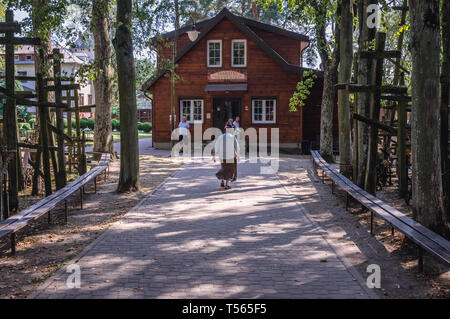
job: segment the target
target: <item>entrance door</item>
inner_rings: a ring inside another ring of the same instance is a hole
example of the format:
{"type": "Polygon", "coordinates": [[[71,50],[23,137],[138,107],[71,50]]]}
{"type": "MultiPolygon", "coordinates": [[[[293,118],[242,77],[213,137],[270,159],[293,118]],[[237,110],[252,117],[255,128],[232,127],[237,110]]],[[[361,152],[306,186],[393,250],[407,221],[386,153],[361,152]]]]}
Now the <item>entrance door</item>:
{"type": "Polygon", "coordinates": [[[223,131],[227,121],[231,118],[235,121],[236,116],[240,116],[241,108],[241,98],[213,98],[213,126],[218,128],[223,131]]]}

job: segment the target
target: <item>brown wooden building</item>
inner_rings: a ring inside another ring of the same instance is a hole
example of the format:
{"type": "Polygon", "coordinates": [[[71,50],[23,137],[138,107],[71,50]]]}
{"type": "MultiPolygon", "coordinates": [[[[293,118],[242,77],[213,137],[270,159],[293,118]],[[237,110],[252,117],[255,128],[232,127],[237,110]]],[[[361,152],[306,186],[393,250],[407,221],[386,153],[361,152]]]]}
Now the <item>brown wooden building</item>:
{"type": "MultiPolygon", "coordinates": [[[[320,109],[322,89],[322,72],[317,71],[318,78],[305,107],[296,112],[289,112],[289,102],[303,73],[307,69],[302,67],[302,54],[309,44],[309,38],[303,35],[234,15],[225,8],[214,18],[197,23],[195,27],[200,33],[195,41],[190,40],[187,33],[193,26],[189,26],[162,35],[158,43],[177,39],[176,72],[181,79],[175,84],[176,126],[183,115],[191,124],[191,134],[193,134],[193,123],[201,123],[204,130],[210,127],[223,128],[227,119],[240,116],[242,128],[268,128],[268,138],[271,128],[279,128],[281,148],[300,148],[303,140],[317,142],[320,129],[320,109]]],[[[158,148],[169,148],[171,132],[170,116],[171,112],[171,87],[170,76],[163,76],[168,72],[163,69],[158,76],[150,79],[142,86],[142,91],[153,94],[152,109],[154,146],[158,148]]],[[[158,53],[160,57],[170,58],[172,47],[163,45],[158,53]]]]}

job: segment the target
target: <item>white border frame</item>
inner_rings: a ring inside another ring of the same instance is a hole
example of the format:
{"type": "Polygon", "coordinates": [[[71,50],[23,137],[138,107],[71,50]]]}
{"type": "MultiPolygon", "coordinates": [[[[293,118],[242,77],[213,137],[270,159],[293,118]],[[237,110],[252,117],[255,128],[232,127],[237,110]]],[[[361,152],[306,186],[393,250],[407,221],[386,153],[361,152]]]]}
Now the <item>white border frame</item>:
{"type": "Polygon", "coordinates": [[[189,99],[180,99],[179,108],[180,106],[180,122],[183,115],[183,111],[182,113],[183,107],[183,101],[190,101],[191,103],[190,107],[192,116],[193,116],[194,112],[194,101],[201,101],[201,114],[202,120],[200,121],[196,120],[186,121],[190,124],[203,124],[204,122],[204,99],[191,99],[187,98],[189,99]]]}
{"type": "Polygon", "coordinates": [[[247,40],[245,39],[233,39],[231,42],[231,66],[234,67],[247,67],[247,40]],[[242,65],[235,65],[233,62],[233,57],[234,59],[233,52],[234,54],[233,45],[235,43],[241,43],[239,42],[244,43],[244,64],[242,65]]]}
{"type": "Polygon", "coordinates": [[[223,60],[222,51],[222,40],[218,39],[219,40],[208,40],[207,43],[207,67],[216,68],[221,68],[222,66],[222,58],[223,60]],[[218,65],[210,65],[209,62],[210,59],[209,43],[220,43],[220,64],[218,65]]]}
{"type": "Polygon", "coordinates": [[[252,112],[251,116],[252,118],[252,123],[257,124],[274,124],[276,123],[277,105],[277,99],[267,98],[268,99],[260,98],[252,98],[252,112]],[[268,101],[269,100],[274,102],[274,117],[273,121],[269,121],[263,120],[259,121],[254,119],[254,110],[255,106],[254,102],[257,101],[263,101],[263,106],[262,113],[264,120],[266,117],[266,101],[268,101]]]}

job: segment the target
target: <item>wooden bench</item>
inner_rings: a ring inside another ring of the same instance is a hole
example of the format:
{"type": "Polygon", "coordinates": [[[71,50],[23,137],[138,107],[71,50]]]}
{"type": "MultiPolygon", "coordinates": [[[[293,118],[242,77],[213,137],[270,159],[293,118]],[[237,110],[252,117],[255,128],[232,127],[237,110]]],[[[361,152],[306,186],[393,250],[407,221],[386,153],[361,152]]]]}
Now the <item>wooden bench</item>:
{"type": "Polygon", "coordinates": [[[318,151],[311,151],[313,165],[317,174],[317,168],[322,169],[322,181],[323,183],[326,175],[331,179],[332,194],[336,185],[346,192],[346,208],[347,210],[350,196],[370,211],[370,231],[373,235],[373,219],[375,214],[389,223],[392,227],[393,231],[397,229],[419,246],[418,256],[418,268],[421,273],[423,270],[423,248],[449,265],[450,263],[450,242],[444,238],[385,203],[356,185],[350,180],[338,172],[328,163],[321,157],[318,151]]]}
{"type": "Polygon", "coordinates": [[[64,218],[65,222],[67,222],[68,209],[67,202],[67,198],[78,190],[80,191],[80,202],[81,210],[83,207],[83,197],[85,185],[93,181],[94,183],[95,193],[97,190],[97,177],[104,172],[106,178],[107,170],[109,166],[110,158],[110,154],[102,154],[100,159],[98,165],[54,193],[20,212],[8,218],[0,223],[0,238],[10,235],[11,254],[15,255],[16,233],[18,231],[47,213],[48,215],[48,220],[50,223],[50,211],[63,201],[65,209],[64,218]]]}

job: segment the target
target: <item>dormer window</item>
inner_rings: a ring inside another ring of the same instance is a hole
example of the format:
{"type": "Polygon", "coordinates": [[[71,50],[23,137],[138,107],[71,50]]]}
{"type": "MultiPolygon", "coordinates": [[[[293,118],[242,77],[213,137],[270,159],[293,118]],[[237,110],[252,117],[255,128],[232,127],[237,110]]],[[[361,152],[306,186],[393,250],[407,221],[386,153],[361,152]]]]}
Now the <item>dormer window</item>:
{"type": "Polygon", "coordinates": [[[222,65],[222,41],[220,40],[211,40],[207,41],[207,66],[210,67],[221,67],[222,65]]]}
{"type": "Polygon", "coordinates": [[[246,67],[246,40],[232,40],[232,50],[231,57],[232,55],[232,60],[231,62],[233,67],[246,67]]]}

